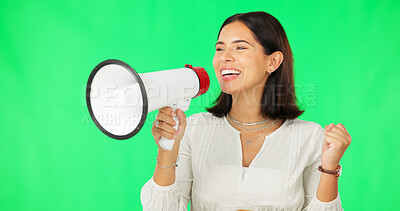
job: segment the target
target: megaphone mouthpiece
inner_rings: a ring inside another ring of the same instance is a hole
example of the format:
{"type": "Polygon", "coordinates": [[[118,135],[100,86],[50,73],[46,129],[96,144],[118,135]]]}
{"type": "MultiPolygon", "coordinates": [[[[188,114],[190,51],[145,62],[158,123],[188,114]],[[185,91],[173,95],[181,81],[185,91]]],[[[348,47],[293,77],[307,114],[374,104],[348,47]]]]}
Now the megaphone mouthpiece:
{"type": "Polygon", "coordinates": [[[192,97],[195,98],[207,92],[208,89],[210,84],[210,80],[208,75],[204,68],[200,67],[192,67],[192,65],[186,64],[185,63],[185,67],[192,69],[197,75],[199,79],[199,82],[200,86],[199,91],[196,96],[192,97]]]}

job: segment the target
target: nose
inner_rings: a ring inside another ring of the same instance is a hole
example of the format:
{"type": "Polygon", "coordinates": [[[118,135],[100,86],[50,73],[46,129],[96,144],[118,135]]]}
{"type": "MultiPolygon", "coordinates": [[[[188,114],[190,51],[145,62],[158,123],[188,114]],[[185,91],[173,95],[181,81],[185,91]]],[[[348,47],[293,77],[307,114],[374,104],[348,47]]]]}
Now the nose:
{"type": "Polygon", "coordinates": [[[227,49],[224,51],[223,52],[220,57],[221,61],[224,62],[229,61],[233,61],[234,59],[234,58],[231,51],[228,49],[227,49]]]}

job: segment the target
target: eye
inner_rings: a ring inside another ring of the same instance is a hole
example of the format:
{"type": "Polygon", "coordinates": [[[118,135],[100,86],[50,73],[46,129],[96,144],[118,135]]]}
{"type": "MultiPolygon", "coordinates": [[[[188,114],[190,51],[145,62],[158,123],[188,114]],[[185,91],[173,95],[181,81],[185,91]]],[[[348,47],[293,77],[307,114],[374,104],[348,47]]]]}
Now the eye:
{"type": "Polygon", "coordinates": [[[218,48],[217,47],[216,51],[220,51],[224,49],[218,48]]]}
{"type": "Polygon", "coordinates": [[[247,48],[241,47],[237,47],[238,50],[248,49],[247,48]]]}

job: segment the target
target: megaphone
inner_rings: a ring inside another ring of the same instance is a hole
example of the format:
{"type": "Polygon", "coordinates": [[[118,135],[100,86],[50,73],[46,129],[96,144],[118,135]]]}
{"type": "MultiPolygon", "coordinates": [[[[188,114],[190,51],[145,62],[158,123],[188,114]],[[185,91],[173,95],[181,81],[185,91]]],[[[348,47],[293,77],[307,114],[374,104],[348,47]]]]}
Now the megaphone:
{"type": "MultiPolygon", "coordinates": [[[[144,73],[138,73],[128,64],[119,60],[111,59],[102,62],[95,67],[91,73],[88,80],[86,90],[86,100],[88,109],[91,117],[95,124],[103,133],[112,138],[120,140],[131,138],[140,131],[144,124],[148,113],[166,106],[171,107],[175,112],[178,108],[185,112],[189,107],[191,99],[199,96],[207,92],[210,82],[208,75],[204,68],[200,67],[194,67],[188,64],[183,68],[144,73]]],[[[160,146],[167,150],[171,150],[175,141],[162,137],[159,142],[160,146]]],[[[178,118],[175,115],[174,119],[177,124],[173,127],[177,130],[179,123],[178,118]]]]}

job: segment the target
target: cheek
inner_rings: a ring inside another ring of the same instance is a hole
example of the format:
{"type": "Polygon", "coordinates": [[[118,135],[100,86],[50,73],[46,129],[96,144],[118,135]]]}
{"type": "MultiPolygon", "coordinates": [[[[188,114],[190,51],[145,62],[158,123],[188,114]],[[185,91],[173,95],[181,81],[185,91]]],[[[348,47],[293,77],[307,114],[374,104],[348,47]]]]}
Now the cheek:
{"type": "Polygon", "coordinates": [[[218,64],[218,59],[216,55],[214,55],[213,59],[213,63],[214,69],[218,64]]]}
{"type": "Polygon", "coordinates": [[[254,55],[247,53],[249,54],[241,54],[241,55],[236,57],[237,62],[243,67],[241,68],[252,68],[256,62],[255,58],[254,60],[254,55]]]}
{"type": "Polygon", "coordinates": [[[244,74],[245,72],[244,77],[245,81],[252,82],[257,82],[261,80],[264,80],[265,76],[265,72],[262,61],[258,59],[256,59],[254,55],[251,56],[241,57],[238,61],[243,68],[245,69],[244,74]]]}
{"type": "Polygon", "coordinates": [[[213,61],[213,66],[216,76],[219,77],[220,76],[219,65],[218,59],[214,56],[213,61]]]}

